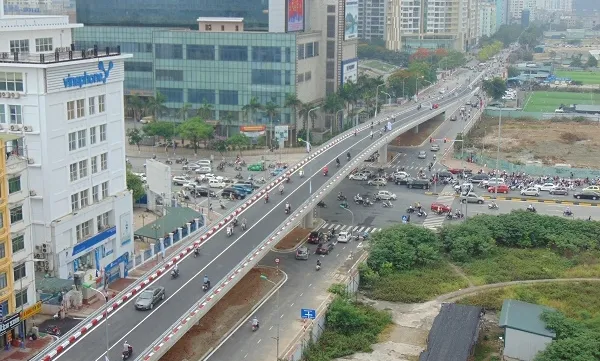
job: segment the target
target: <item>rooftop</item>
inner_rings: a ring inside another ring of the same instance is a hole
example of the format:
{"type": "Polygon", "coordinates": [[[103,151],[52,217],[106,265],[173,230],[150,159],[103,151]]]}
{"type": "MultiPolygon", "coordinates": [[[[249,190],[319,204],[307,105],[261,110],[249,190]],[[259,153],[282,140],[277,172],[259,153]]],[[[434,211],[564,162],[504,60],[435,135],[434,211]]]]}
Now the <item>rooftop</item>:
{"type": "Polygon", "coordinates": [[[0,63],[35,64],[48,64],[68,62],[87,59],[100,58],[121,55],[120,45],[115,48],[98,48],[97,46],[87,49],[79,49],[72,43],[70,47],[62,48],[57,48],[55,52],[43,53],[0,53],[0,63]]]}
{"type": "Polygon", "coordinates": [[[515,300],[504,300],[499,321],[499,326],[519,330],[525,332],[547,337],[555,338],[555,333],[547,328],[544,322],[540,318],[543,312],[548,311],[554,311],[554,309],[547,307],[515,300]]]}
{"type": "Polygon", "coordinates": [[[483,308],[474,306],[459,305],[452,303],[445,303],[436,317],[433,324],[428,337],[427,348],[419,357],[419,361],[437,361],[441,360],[464,361],[468,359],[472,348],[475,344],[477,340],[479,327],[479,323],[483,308]]]}
{"type": "Polygon", "coordinates": [[[592,105],[580,104],[576,104],[575,106],[575,110],[578,111],[589,112],[600,113],[600,105],[592,105]]]}
{"type": "Polygon", "coordinates": [[[229,22],[236,23],[243,22],[244,18],[226,17],[200,17],[196,20],[199,22],[229,22]]]}
{"type": "Polygon", "coordinates": [[[164,216],[134,231],[134,235],[144,237],[151,239],[161,238],[171,232],[176,233],[178,227],[185,227],[186,223],[193,222],[195,218],[200,218],[200,226],[204,226],[204,219],[202,214],[188,207],[166,207],[167,214],[164,216]]]}
{"type": "Polygon", "coordinates": [[[69,29],[83,27],[83,24],[69,23],[69,17],[61,15],[56,16],[50,15],[5,15],[0,17],[0,31],[5,32],[27,31],[32,30],[64,29],[69,29]]]}

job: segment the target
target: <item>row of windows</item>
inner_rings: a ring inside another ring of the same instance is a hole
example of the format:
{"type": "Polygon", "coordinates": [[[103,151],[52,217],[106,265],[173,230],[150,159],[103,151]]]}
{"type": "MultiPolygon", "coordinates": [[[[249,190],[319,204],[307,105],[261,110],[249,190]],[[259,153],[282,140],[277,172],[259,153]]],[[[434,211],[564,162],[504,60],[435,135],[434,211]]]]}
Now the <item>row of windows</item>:
{"type": "Polygon", "coordinates": [[[152,72],[153,70],[153,64],[154,63],[150,62],[127,61],[124,64],[124,70],[127,72],[131,71],[144,72],[152,72]]]}
{"type": "Polygon", "coordinates": [[[23,124],[23,119],[22,106],[18,105],[0,104],[0,124],[23,124]]]}
{"type": "MultiPolygon", "coordinates": [[[[22,39],[18,40],[10,40],[10,53],[26,53],[30,52],[30,45],[28,39],[22,39]]],[[[53,47],[52,38],[35,38],[35,44],[36,48],[35,49],[36,52],[49,52],[53,51],[53,47]]]]}
{"type": "MultiPolygon", "coordinates": [[[[87,146],[87,140],[88,130],[86,129],[81,130],[69,133],[68,136],[69,151],[74,151],[83,148],[87,146]]],[[[101,125],[89,128],[89,144],[93,145],[99,142],[103,142],[107,140],[107,124],[101,124],[101,125]]]]}
{"type": "Polygon", "coordinates": [[[299,44],[297,50],[297,56],[298,60],[306,59],[314,57],[317,57],[319,54],[319,42],[311,42],[303,44],[299,44]]]}
{"type": "MultiPolygon", "coordinates": [[[[17,309],[28,303],[27,293],[28,287],[26,287],[20,291],[15,293],[15,306],[17,309]]],[[[7,279],[7,273],[0,273],[0,290],[8,286],[7,279]]],[[[0,303],[3,310],[8,310],[8,300],[0,303]]],[[[17,268],[14,269],[15,281],[18,279],[16,277],[17,273],[17,268]]],[[[24,263],[16,267],[24,267],[25,263],[24,263]]],[[[19,277],[26,277],[25,273],[24,275],[19,277]]],[[[19,275],[21,274],[21,270],[19,270],[19,275]]]]}
{"type": "Polygon", "coordinates": [[[69,176],[70,182],[74,182],[80,179],[86,178],[89,173],[94,174],[108,169],[108,153],[103,153],[96,156],[91,157],[89,161],[89,165],[90,171],[88,168],[88,160],[86,159],[76,162],[69,164],[69,176]]]}
{"type": "MultiPolygon", "coordinates": [[[[158,88],[157,91],[164,95],[167,99],[168,102],[181,103],[201,104],[206,103],[210,104],[231,105],[242,105],[240,102],[239,92],[235,90],[220,90],[218,91],[210,89],[187,89],[187,101],[184,101],[184,89],[166,88],[158,88]]],[[[262,92],[257,94],[251,94],[259,99],[264,93],[269,95],[264,97],[269,102],[274,93],[276,95],[280,93],[268,92],[262,92]]]]}
{"type": "MultiPolygon", "coordinates": [[[[221,45],[219,48],[219,60],[224,61],[248,61],[249,57],[249,50],[251,53],[251,59],[255,62],[283,62],[281,61],[291,62],[291,49],[287,46],[282,54],[282,47],[260,46],[255,46],[251,47],[245,46],[221,45]]],[[[216,50],[214,45],[186,45],[186,59],[191,60],[216,60],[216,50]]],[[[156,44],[155,49],[155,55],[157,59],[183,59],[183,45],[171,44],[156,44]]]]}
{"type": "MultiPolygon", "coordinates": [[[[78,99],[76,100],[69,101],[66,103],[67,109],[67,120],[79,119],[86,116],[86,104],[85,99],[78,99]]],[[[106,102],[105,95],[99,95],[97,100],[97,109],[96,106],[96,97],[89,97],[88,100],[87,114],[92,115],[105,112],[106,108],[106,102]]]]}
{"type": "Polygon", "coordinates": [[[73,212],[86,207],[93,203],[96,203],[103,199],[108,197],[108,182],[103,182],[102,184],[93,186],[91,189],[91,201],[90,198],[90,190],[86,189],[78,192],[71,195],[71,208],[72,212],[73,212]]]}
{"type": "Polygon", "coordinates": [[[0,72],[0,91],[24,91],[23,75],[22,73],[14,72],[0,72]]]}
{"type": "Polygon", "coordinates": [[[308,72],[300,74],[297,75],[297,82],[300,83],[307,81],[310,81],[312,77],[311,71],[308,71],[308,72]]]}

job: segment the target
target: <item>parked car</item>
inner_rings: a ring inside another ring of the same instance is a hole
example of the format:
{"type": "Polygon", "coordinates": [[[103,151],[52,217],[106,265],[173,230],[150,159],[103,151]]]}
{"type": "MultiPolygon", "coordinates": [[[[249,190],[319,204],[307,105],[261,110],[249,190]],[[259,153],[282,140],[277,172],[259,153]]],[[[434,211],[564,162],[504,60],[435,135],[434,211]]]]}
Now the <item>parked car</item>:
{"type": "Polygon", "coordinates": [[[406,179],[410,178],[410,174],[404,171],[398,171],[393,173],[393,176],[396,181],[400,179],[406,179]]]}
{"type": "Polygon", "coordinates": [[[209,179],[208,184],[210,188],[225,188],[225,183],[221,180],[216,179],[212,178],[214,179],[209,179]]]}
{"type": "Polygon", "coordinates": [[[309,234],[308,239],[308,243],[315,244],[319,244],[321,241],[322,237],[322,233],[318,231],[313,231],[309,234]]]}
{"type": "Polygon", "coordinates": [[[439,151],[440,150],[440,146],[437,144],[432,144],[430,148],[430,151],[435,152],[439,151]]]}
{"type": "Polygon", "coordinates": [[[494,186],[498,185],[505,184],[505,182],[504,178],[499,178],[493,177],[491,178],[482,180],[482,182],[481,183],[486,186],[494,186]]]}
{"type": "Polygon", "coordinates": [[[486,174],[474,174],[476,175],[472,175],[469,180],[470,183],[477,184],[490,179],[490,177],[486,174]]]}
{"type": "Polygon", "coordinates": [[[472,203],[483,204],[485,200],[484,199],[484,198],[474,193],[471,192],[465,195],[461,195],[461,197],[460,198],[462,203],[472,203]]]}
{"type": "Polygon", "coordinates": [[[589,186],[583,189],[582,192],[589,192],[587,191],[594,192],[600,192],[600,186],[592,185],[593,186],[589,186]]]}
{"type": "Polygon", "coordinates": [[[201,186],[197,183],[195,182],[192,182],[184,184],[182,188],[185,190],[193,190],[198,188],[201,186]]]}
{"type": "Polygon", "coordinates": [[[298,260],[308,260],[309,258],[309,252],[308,247],[304,246],[300,246],[296,251],[295,258],[298,260]]]}
{"type": "Polygon", "coordinates": [[[195,173],[200,174],[205,174],[210,173],[212,172],[212,168],[209,166],[202,166],[195,169],[195,173]]]}
{"type": "Polygon", "coordinates": [[[558,186],[556,186],[550,190],[549,193],[549,194],[554,195],[568,195],[569,191],[566,187],[558,186]]]}
{"type": "Polygon", "coordinates": [[[535,187],[529,187],[525,189],[522,189],[520,192],[521,195],[526,196],[538,196],[540,195],[540,191],[539,188],[535,187]]]}
{"type": "Polygon", "coordinates": [[[355,180],[364,181],[368,179],[368,175],[367,175],[363,173],[353,173],[355,174],[350,174],[349,177],[350,180],[355,180]]]}
{"type": "Polygon", "coordinates": [[[553,183],[545,183],[541,185],[536,185],[535,187],[539,189],[541,191],[548,191],[548,192],[553,189],[556,185],[553,183]]]}
{"type": "Polygon", "coordinates": [[[387,180],[384,178],[374,178],[376,179],[369,180],[367,184],[373,186],[383,186],[387,185],[387,180]]]}
{"type": "Polygon", "coordinates": [[[407,181],[407,187],[411,189],[414,188],[429,189],[430,187],[430,183],[428,179],[420,179],[412,178],[407,181]]]}
{"type": "Polygon", "coordinates": [[[207,188],[203,187],[198,187],[192,192],[198,197],[216,197],[216,193],[213,191],[207,188]]]}
{"type": "Polygon", "coordinates": [[[347,243],[349,242],[351,237],[348,231],[340,231],[337,237],[337,242],[343,243],[347,243]]]}
{"type": "Polygon", "coordinates": [[[221,197],[225,198],[230,199],[232,193],[234,197],[234,198],[239,200],[240,199],[244,199],[246,195],[237,190],[233,188],[224,188],[221,193],[221,197]]]}
{"type": "Polygon", "coordinates": [[[144,290],[140,294],[137,298],[135,304],[135,308],[139,310],[151,310],[154,306],[156,304],[165,298],[165,287],[155,287],[157,288],[152,288],[144,290]]]}
{"type": "Polygon", "coordinates": [[[182,186],[188,183],[192,182],[193,181],[189,178],[184,176],[174,176],[172,179],[173,184],[175,185],[182,186]]]}
{"type": "Polygon", "coordinates": [[[396,194],[390,192],[385,190],[379,190],[375,195],[375,199],[378,200],[396,200],[397,198],[396,194]]]}
{"type": "Polygon", "coordinates": [[[424,151],[419,151],[418,156],[419,159],[426,159],[427,157],[427,153],[424,151]]]}
{"type": "Polygon", "coordinates": [[[431,211],[436,212],[446,213],[451,212],[452,209],[451,206],[439,202],[435,202],[431,204],[430,209],[431,211]]]}
{"type": "Polygon", "coordinates": [[[327,255],[333,250],[335,246],[333,242],[328,242],[324,243],[320,243],[317,247],[316,252],[316,254],[323,255],[327,255]]]}
{"type": "Polygon", "coordinates": [[[599,200],[600,198],[600,192],[589,191],[585,191],[583,192],[575,193],[574,196],[574,198],[579,199],[584,199],[599,200]]]}
{"type": "Polygon", "coordinates": [[[489,193],[502,193],[506,194],[509,193],[510,189],[506,184],[502,184],[495,186],[491,186],[487,189],[489,193]]]}
{"type": "Polygon", "coordinates": [[[239,185],[234,184],[229,187],[232,188],[246,195],[252,193],[252,190],[250,190],[246,187],[239,185]]]}

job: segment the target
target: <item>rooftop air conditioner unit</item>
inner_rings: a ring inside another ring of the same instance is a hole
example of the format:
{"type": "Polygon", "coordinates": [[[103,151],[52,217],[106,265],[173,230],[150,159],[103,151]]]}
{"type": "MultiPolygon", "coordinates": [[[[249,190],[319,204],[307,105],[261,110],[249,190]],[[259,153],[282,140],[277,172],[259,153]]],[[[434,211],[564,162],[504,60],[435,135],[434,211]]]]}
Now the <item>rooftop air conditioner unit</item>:
{"type": "Polygon", "coordinates": [[[19,125],[18,125],[12,124],[14,125],[10,125],[10,130],[13,131],[19,131],[21,129],[19,125]]]}
{"type": "Polygon", "coordinates": [[[33,127],[31,126],[24,126],[24,131],[27,132],[31,132],[33,131],[33,127]]]}
{"type": "Polygon", "coordinates": [[[28,158],[28,164],[34,164],[34,159],[32,158],[28,158]]]}
{"type": "Polygon", "coordinates": [[[29,194],[31,195],[29,196],[36,196],[37,194],[35,190],[30,190],[29,194]]]}

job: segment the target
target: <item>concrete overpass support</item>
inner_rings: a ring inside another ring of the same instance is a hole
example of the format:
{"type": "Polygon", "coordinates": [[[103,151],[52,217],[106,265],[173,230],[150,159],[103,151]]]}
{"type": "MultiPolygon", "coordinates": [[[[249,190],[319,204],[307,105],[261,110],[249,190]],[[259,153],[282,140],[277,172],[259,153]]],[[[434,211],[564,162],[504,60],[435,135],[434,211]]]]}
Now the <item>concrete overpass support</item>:
{"type": "Polygon", "coordinates": [[[314,212],[312,211],[306,214],[302,220],[301,225],[302,228],[311,229],[313,228],[314,214],[314,212]]]}
{"type": "Polygon", "coordinates": [[[417,134],[419,131],[419,126],[418,124],[412,129],[415,134],[417,134]]]}
{"type": "Polygon", "coordinates": [[[386,164],[389,162],[388,155],[388,144],[383,145],[378,151],[379,156],[378,161],[378,163],[382,164],[386,164]]]}

